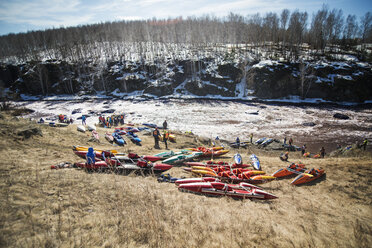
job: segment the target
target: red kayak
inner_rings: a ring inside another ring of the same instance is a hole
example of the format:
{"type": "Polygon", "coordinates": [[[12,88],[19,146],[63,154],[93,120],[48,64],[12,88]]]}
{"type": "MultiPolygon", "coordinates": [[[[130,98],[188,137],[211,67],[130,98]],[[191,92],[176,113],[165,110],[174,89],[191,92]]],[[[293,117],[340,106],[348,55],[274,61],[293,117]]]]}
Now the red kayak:
{"type": "Polygon", "coordinates": [[[253,185],[242,183],[238,185],[222,183],[223,182],[196,182],[192,183],[179,184],[178,189],[181,191],[194,193],[201,194],[209,196],[227,196],[232,197],[238,199],[273,199],[278,198],[274,195],[266,192],[253,185]]]}
{"type": "Polygon", "coordinates": [[[105,161],[97,161],[93,164],[88,164],[84,162],[75,163],[74,165],[77,167],[82,168],[95,170],[102,169],[108,169],[109,167],[105,161]]]}
{"type": "Polygon", "coordinates": [[[176,181],[175,182],[176,185],[191,183],[210,182],[219,182],[220,180],[214,177],[201,177],[199,178],[190,178],[180,179],[176,181]]]}

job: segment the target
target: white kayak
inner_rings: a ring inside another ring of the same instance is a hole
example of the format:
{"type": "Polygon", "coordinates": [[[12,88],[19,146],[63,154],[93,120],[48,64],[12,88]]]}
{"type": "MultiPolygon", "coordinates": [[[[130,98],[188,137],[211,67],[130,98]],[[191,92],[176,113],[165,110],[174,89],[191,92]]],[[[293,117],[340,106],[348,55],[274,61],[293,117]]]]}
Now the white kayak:
{"type": "Polygon", "coordinates": [[[95,125],[89,124],[88,126],[87,124],[87,129],[90,131],[96,130],[96,129],[95,125]]]}
{"type": "Polygon", "coordinates": [[[84,126],[83,125],[79,125],[78,127],[77,125],[77,130],[81,132],[85,132],[86,130],[84,126]]]}

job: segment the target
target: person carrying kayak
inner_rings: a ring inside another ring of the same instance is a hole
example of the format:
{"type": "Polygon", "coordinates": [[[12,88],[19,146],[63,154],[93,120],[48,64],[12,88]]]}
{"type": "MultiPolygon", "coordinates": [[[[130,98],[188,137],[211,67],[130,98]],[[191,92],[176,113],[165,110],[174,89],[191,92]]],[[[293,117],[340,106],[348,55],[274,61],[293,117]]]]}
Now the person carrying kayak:
{"type": "Polygon", "coordinates": [[[153,135],[155,144],[155,148],[158,148],[156,149],[160,148],[159,145],[159,138],[160,134],[158,129],[157,126],[153,132],[153,135]]]}

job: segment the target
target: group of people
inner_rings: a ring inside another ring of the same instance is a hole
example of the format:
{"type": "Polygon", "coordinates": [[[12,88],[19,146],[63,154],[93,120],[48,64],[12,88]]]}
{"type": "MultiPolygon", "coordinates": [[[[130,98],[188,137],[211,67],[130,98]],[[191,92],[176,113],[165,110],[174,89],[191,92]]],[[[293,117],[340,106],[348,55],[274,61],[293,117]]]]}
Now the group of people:
{"type": "Polygon", "coordinates": [[[163,123],[163,132],[162,136],[161,134],[158,127],[157,126],[153,132],[153,134],[155,145],[154,147],[157,149],[160,149],[159,142],[161,135],[162,137],[162,141],[164,142],[166,149],[168,149],[168,145],[167,142],[169,138],[169,131],[167,130],[168,126],[166,119],[163,123]]]}
{"type": "Polygon", "coordinates": [[[72,118],[68,118],[66,115],[60,114],[59,113],[58,118],[59,122],[62,123],[66,123],[71,124],[73,123],[73,119],[72,118]]]}
{"type": "Polygon", "coordinates": [[[109,128],[113,126],[124,125],[124,122],[125,114],[120,114],[122,115],[113,115],[106,117],[105,117],[101,115],[99,117],[99,125],[100,123],[103,127],[107,127],[109,128]]]}

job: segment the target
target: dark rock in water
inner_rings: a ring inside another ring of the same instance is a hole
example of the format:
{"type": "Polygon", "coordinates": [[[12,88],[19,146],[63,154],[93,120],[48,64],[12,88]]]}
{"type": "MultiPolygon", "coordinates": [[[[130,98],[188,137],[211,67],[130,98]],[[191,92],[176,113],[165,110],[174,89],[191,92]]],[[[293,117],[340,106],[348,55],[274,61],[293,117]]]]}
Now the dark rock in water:
{"type": "Polygon", "coordinates": [[[303,126],[307,126],[312,127],[316,125],[314,122],[306,122],[302,123],[303,126]]]}
{"type": "Polygon", "coordinates": [[[74,109],[72,112],[72,114],[81,113],[82,109],[78,108],[80,109],[74,109]]]}
{"type": "Polygon", "coordinates": [[[258,110],[257,112],[246,112],[247,114],[254,115],[258,115],[259,114],[258,110]]]}
{"type": "Polygon", "coordinates": [[[332,116],[335,118],[345,120],[349,119],[350,117],[346,115],[339,113],[337,113],[332,116]]]}
{"type": "Polygon", "coordinates": [[[115,109],[109,109],[105,110],[101,112],[102,114],[109,113],[114,113],[115,111],[115,109]]]}
{"type": "Polygon", "coordinates": [[[24,139],[27,139],[34,135],[37,135],[42,136],[42,132],[40,128],[34,127],[30,127],[26,128],[18,130],[16,134],[19,136],[23,136],[24,139]]]}

